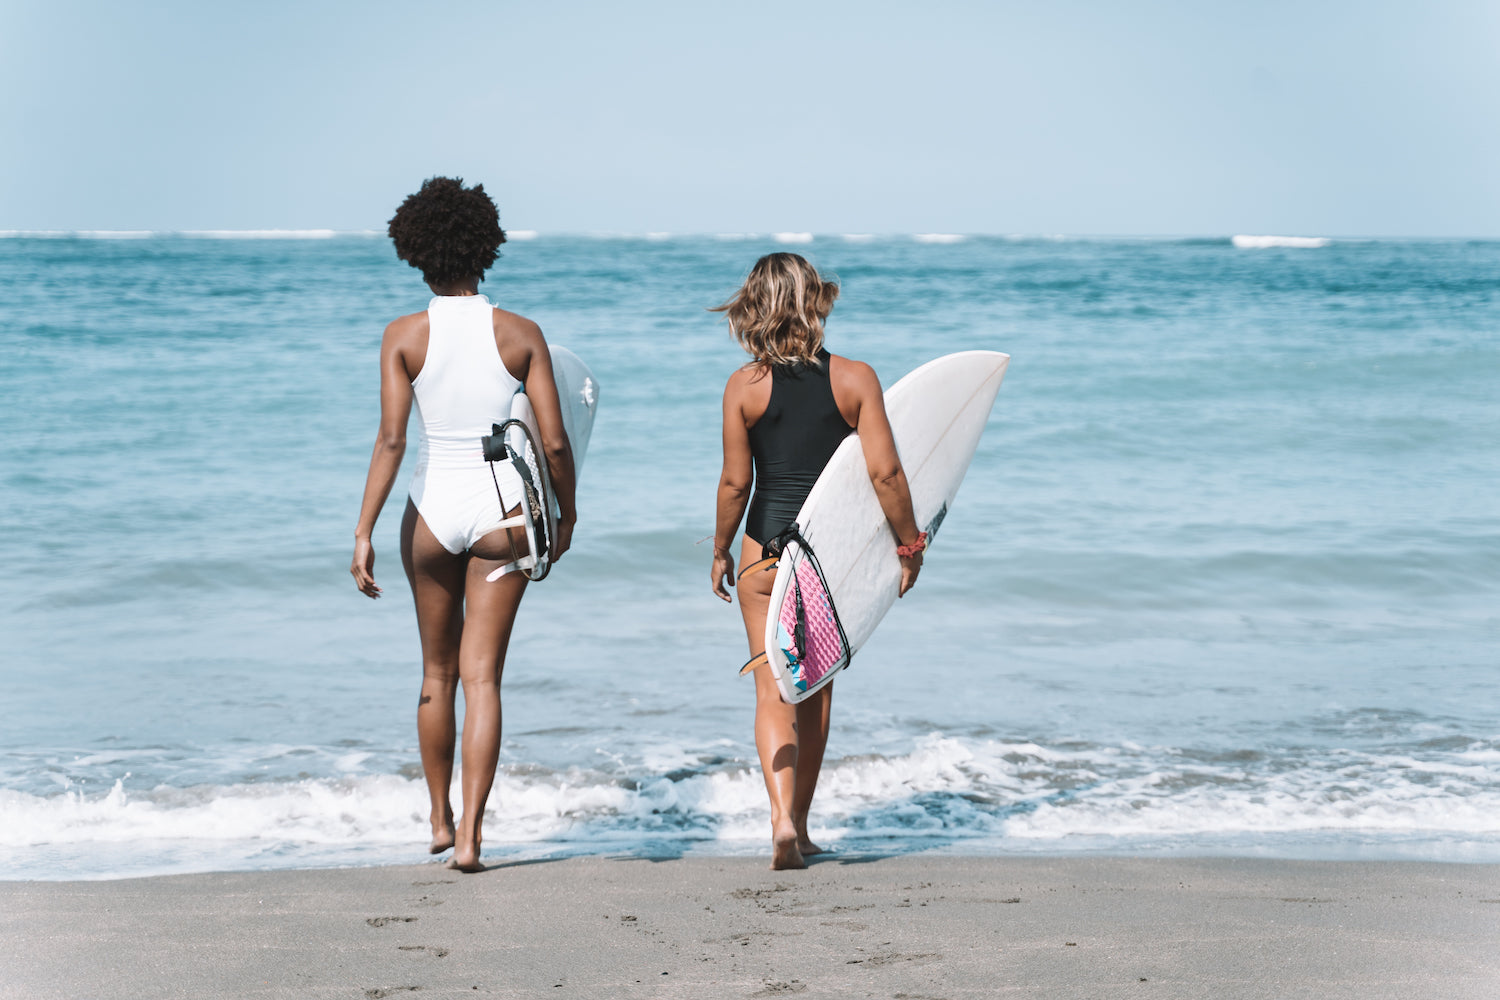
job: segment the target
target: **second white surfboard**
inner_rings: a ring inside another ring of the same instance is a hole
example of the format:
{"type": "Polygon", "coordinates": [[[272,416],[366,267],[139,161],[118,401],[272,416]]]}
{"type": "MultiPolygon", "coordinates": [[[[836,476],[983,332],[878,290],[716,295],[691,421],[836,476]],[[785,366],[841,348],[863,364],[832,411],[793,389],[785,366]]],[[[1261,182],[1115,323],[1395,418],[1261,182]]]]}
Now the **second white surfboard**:
{"type": "MultiPolygon", "coordinates": [[[[982,435],[1009,361],[1007,353],[972,351],[943,356],[914,370],[885,392],[885,406],[912,495],[917,523],[932,542],[947,515],[982,435]]],[[[866,642],[898,596],[901,573],[896,540],[871,485],[858,435],[851,435],[838,447],[796,517],[800,532],[816,555],[851,656],[866,642]]],[[[844,664],[820,671],[816,662],[804,663],[793,632],[783,623],[797,620],[800,599],[804,618],[819,612],[800,545],[793,540],[782,555],[772,589],[766,627],[766,655],[785,701],[797,703],[825,686],[844,664]]]]}

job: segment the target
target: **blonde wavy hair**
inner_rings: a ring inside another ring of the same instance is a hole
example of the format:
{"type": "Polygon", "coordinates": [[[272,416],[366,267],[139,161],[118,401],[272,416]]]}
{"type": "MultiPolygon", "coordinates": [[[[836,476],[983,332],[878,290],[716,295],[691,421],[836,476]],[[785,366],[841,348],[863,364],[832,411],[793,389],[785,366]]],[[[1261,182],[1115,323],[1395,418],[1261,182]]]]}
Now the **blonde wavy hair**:
{"type": "Polygon", "coordinates": [[[739,344],[761,365],[788,365],[798,362],[815,365],[824,340],[824,323],[840,292],[836,282],[823,279],[807,260],[795,253],[779,252],[764,256],[757,261],[742,286],[729,301],[710,310],[725,313],[731,333],[739,344]]]}

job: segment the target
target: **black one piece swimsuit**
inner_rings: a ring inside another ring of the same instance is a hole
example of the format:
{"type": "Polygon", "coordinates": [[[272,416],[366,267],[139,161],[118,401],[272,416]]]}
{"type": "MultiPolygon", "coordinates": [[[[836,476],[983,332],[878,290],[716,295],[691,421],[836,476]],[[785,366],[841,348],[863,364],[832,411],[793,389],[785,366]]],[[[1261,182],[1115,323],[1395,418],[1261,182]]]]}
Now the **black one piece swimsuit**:
{"type": "Polygon", "coordinates": [[[763,544],[794,521],[817,479],[843,439],[853,431],[840,412],[833,396],[829,372],[829,353],[825,350],[818,352],[818,365],[797,364],[772,367],[772,390],[766,411],[748,431],[754,465],[755,487],[746,522],[746,535],[763,544]]]}

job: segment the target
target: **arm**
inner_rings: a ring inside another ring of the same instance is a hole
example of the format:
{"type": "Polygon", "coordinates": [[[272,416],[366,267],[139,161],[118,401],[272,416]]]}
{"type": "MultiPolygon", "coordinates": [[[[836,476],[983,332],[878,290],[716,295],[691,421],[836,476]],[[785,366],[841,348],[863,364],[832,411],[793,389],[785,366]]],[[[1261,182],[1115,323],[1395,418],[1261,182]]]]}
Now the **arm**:
{"type": "Polygon", "coordinates": [[[360,591],[372,598],[378,598],[382,592],[373,579],[374,554],[372,536],[376,521],[398,473],[406,446],[406,428],[412,401],[412,390],[400,349],[401,333],[398,322],[388,326],[383,337],[381,352],[381,420],[372,455],[361,509],[355,532],[355,548],[350,570],[360,591]]]}
{"type": "Polygon", "coordinates": [[[541,437],[539,444],[545,455],[553,489],[560,511],[554,548],[551,557],[554,561],[569,549],[576,520],[576,480],[574,459],[564,423],[549,350],[539,327],[528,319],[518,324],[517,333],[529,350],[525,380],[526,392],[535,413],[541,437]]]}
{"type": "MultiPolygon", "coordinates": [[[[882,390],[873,369],[863,363],[849,362],[848,379],[858,404],[857,430],[871,481],[882,509],[900,545],[916,544],[920,534],[915,518],[909,487],[897,450],[884,406],[882,390]]],[[[902,577],[899,593],[901,597],[914,586],[922,564],[922,554],[919,550],[914,555],[901,557],[902,577]]]]}
{"type": "Polygon", "coordinates": [[[748,434],[740,402],[746,372],[742,370],[731,377],[726,386],[723,403],[723,464],[717,495],[713,561],[711,565],[711,584],[714,593],[727,603],[732,600],[725,586],[726,578],[732,586],[734,579],[734,562],[731,546],[746,508],[753,479],[753,464],[748,434]]]}

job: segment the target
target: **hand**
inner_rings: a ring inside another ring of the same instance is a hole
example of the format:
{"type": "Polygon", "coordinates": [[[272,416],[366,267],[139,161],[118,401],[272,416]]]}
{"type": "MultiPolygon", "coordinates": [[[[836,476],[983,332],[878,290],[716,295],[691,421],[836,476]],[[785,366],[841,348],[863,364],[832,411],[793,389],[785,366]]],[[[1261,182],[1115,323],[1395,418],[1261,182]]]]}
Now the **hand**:
{"type": "Polygon", "coordinates": [[[728,550],[716,550],[711,565],[711,585],[714,593],[725,602],[732,603],[732,598],[725,586],[726,579],[732,586],[734,579],[734,559],[728,550]]]}
{"type": "Polygon", "coordinates": [[[914,587],[923,562],[923,553],[919,551],[911,557],[899,557],[902,571],[900,587],[898,594],[898,598],[903,596],[914,587]]]}
{"type": "Polygon", "coordinates": [[[359,591],[374,599],[380,597],[382,592],[375,582],[373,576],[375,556],[371,539],[367,537],[357,538],[350,569],[359,591]]]}
{"type": "Polygon", "coordinates": [[[556,535],[551,554],[551,559],[554,563],[570,548],[572,535],[577,518],[559,518],[556,524],[556,535]]]}

